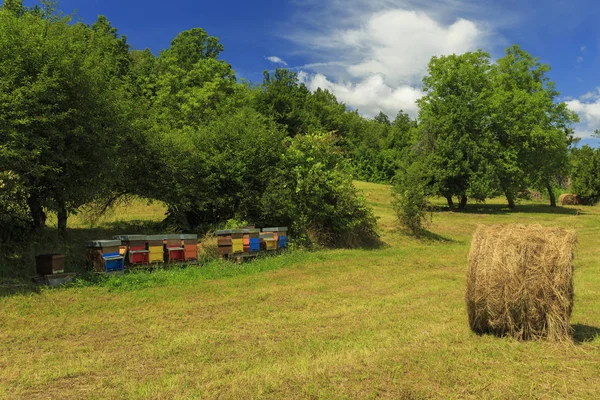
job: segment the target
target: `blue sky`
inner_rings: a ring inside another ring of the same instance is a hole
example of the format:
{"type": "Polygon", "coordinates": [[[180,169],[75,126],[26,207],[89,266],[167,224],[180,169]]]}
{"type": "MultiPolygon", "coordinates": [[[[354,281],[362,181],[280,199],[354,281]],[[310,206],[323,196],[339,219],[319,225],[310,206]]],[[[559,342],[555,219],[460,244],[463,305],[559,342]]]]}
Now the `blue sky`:
{"type": "MultiPolygon", "coordinates": [[[[238,77],[260,82],[263,70],[283,66],[296,69],[309,88],[324,87],[334,92],[339,99],[369,117],[382,110],[393,117],[400,108],[416,116],[415,100],[421,95],[420,82],[430,56],[482,49],[492,54],[493,58],[501,57],[505,47],[516,43],[552,67],[550,77],[555,80],[564,100],[581,116],[582,123],[576,127],[577,135],[586,138],[600,125],[600,6],[596,0],[534,0],[530,1],[510,0],[309,0],[207,1],[173,0],[167,2],[152,0],[61,0],[60,9],[68,14],[77,9],[77,17],[88,23],[93,22],[99,14],[104,14],[135,49],[149,48],[156,53],[168,46],[173,37],[184,30],[199,26],[220,39],[226,48],[222,57],[233,65],[238,77]]],[[[24,0],[25,5],[38,4],[33,0],[24,0]]]]}

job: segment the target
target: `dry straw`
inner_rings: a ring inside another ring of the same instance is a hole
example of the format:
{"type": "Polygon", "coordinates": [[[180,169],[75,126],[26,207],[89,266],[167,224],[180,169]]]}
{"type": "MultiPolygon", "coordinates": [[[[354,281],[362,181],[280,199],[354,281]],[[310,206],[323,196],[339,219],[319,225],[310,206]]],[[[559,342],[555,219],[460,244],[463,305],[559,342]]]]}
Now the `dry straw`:
{"type": "Polygon", "coordinates": [[[575,231],[544,227],[540,225],[513,225],[479,226],[474,234],[469,259],[467,282],[466,301],[470,327],[476,333],[489,333],[501,336],[507,335],[519,340],[544,339],[552,341],[570,341],[570,318],[574,300],[573,277],[573,253],[576,242],[575,231]]]}
{"type": "Polygon", "coordinates": [[[563,194],[559,196],[559,204],[564,205],[578,205],[579,203],[579,198],[577,195],[571,194],[563,194]]]}

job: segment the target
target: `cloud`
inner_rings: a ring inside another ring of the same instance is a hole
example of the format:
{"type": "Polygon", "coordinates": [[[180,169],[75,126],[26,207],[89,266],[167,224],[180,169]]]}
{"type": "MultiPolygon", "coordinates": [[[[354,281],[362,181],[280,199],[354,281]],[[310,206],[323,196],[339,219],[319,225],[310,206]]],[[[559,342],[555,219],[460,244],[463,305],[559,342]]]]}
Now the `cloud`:
{"type": "MultiPolygon", "coordinates": [[[[337,98],[366,116],[374,116],[381,110],[394,117],[401,108],[415,118],[418,110],[414,101],[422,96],[421,81],[427,70],[428,63],[432,56],[459,54],[488,47],[493,30],[486,22],[476,20],[472,11],[478,7],[474,2],[469,3],[459,0],[434,0],[430,1],[402,0],[393,1],[389,0],[324,0],[325,6],[311,13],[303,14],[299,25],[304,28],[287,36],[306,52],[310,63],[297,69],[303,72],[306,85],[313,90],[319,87],[330,90],[337,98]]],[[[306,0],[309,6],[317,0],[306,0]]]]}
{"type": "Polygon", "coordinates": [[[276,64],[280,64],[286,66],[288,65],[284,60],[279,57],[275,56],[269,56],[264,58],[271,62],[276,64]]]}
{"type": "Polygon", "coordinates": [[[299,75],[300,80],[304,82],[311,91],[315,91],[319,88],[326,89],[335,94],[338,100],[359,110],[362,115],[369,117],[375,117],[381,110],[393,119],[400,110],[408,113],[413,116],[416,116],[417,110],[416,100],[423,96],[422,90],[407,85],[403,85],[398,87],[392,87],[387,84],[382,75],[373,75],[366,78],[355,84],[350,82],[335,83],[331,81],[325,76],[319,73],[312,75],[302,72],[299,75]]]}
{"type": "Polygon", "coordinates": [[[580,47],[580,51],[583,52],[585,52],[587,48],[585,45],[584,45],[580,47]]]}
{"type": "Polygon", "coordinates": [[[570,109],[578,114],[582,122],[576,126],[575,129],[577,136],[585,138],[590,137],[593,131],[600,128],[600,88],[598,88],[593,92],[589,92],[577,99],[567,101],[566,103],[570,109]]]}
{"type": "Polygon", "coordinates": [[[580,56],[578,57],[577,58],[577,62],[580,63],[584,61],[584,58],[580,56]]]}

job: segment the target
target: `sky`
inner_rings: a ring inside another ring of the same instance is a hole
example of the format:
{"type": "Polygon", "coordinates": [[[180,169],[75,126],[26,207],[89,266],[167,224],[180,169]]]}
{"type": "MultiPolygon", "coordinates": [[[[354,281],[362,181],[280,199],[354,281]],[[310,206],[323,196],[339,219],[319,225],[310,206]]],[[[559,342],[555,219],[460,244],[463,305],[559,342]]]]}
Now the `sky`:
{"type": "MultiPolygon", "coordinates": [[[[580,116],[581,122],[575,128],[583,143],[598,144],[600,139],[591,138],[592,132],[600,126],[600,3],[596,0],[353,0],[258,0],[254,1],[130,0],[61,0],[60,10],[90,24],[100,15],[105,15],[135,49],[151,49],[156,54],[165,49],[179,32],[196,27],[204,28],[210,35],[218,37],[225,47],[222,57],[233,66],[239,79],[261,82],[263,71],[283,67],[297,71],[301,80],[311,89],[326,88],[335,94],[339,100],[369,118],[383,111],[393,119],[400,109],[416,118],[417,108],[415,102],[422,95],[421,80],[426,71],[429,59],[434,55],[457,54],[481,49],[491,54],[493,60],[502,56],[506,47],[516,44],[552,67],[549,77],[555,82],[563,100],[580,116]]],[[[40,4],[33,0],[24,0],[25,5],[40,4]]]]}

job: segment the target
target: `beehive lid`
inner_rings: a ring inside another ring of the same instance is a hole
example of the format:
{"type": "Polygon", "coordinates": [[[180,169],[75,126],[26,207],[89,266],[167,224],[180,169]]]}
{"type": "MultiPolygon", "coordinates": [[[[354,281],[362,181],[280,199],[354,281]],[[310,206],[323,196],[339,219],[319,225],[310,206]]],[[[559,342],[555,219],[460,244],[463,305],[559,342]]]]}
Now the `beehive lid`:
{"type": "Polygon", "coordinates": [[[164,239],[167,240],[179,240],[180,238],[180,234],[166,234],[168,235],[164,235],[164,239]]]}
{"type": "Polygon", "coordinates": [[[260,236],[260,238],[267,240],[274,240],[274,234],[272,233],[261,233],[260,236]]]}
{"type": "Polygon", "coordinates": [[[265,232],[286,232],[288,231],[288,227],[273,227],[271,228],[263,228],[262,231],[265,232]]]}
{"type": "Polygon", "coordinates": [[[243,228],[243,232],[244,234],[255,233],[260,233],[260,229],[248,228],[244,229],[243,228]]]}
{"type": "Polygon", "coordinates": [[[243,234],[244,232],[244,230],[242,229],[235,229],[231,231],[233,235],[234,234],[243,234]]]}
{"type": "Polygon", "coordinates": [[[181,234],[180,237],[181,240],[197,240],[198,236],[197,234],[181,234]]]}
{"type": "Polygon", "coordinates": [[[146,239],[146,235],[117,235],[113,236],[114,241],[115,240],[128,241],[145,241],[146,239]]]}
{"type": "Polygon", "coordinates": [[[232,230],[217,230],[216,233],[218,235],[230,235],[232,234],[232,230]]]}
{"type": "Polygon", "coordinates": [[[90,241],[86,242],[86,247],[93,248],[98,248],[109,247],[120,246],[121,244],[121,240],[97,240],[93,241],[90,241]]]}
{"type": "Polygon", "coordinates": [[[146,240],[153,241],[162,241],[164,239],[165,235],[148,235],[147,237],[146,235],[146,240]]]}

